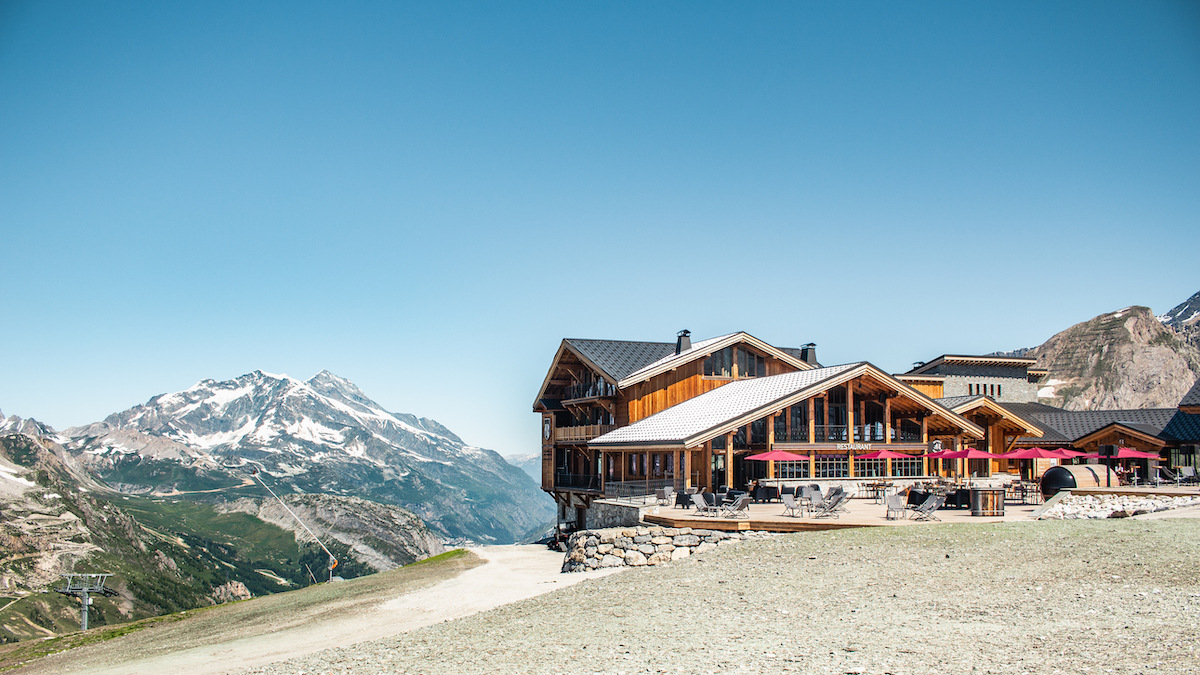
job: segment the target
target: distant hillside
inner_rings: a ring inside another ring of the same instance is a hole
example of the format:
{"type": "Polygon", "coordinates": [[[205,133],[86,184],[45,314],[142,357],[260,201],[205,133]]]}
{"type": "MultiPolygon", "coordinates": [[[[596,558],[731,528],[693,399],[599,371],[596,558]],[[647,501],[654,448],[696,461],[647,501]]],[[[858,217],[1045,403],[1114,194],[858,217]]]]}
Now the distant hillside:
{"type": "Polygon", "coordinates": [[[537,483],[541,483],[542,456],[538,453],[525,454],[509,455],[504,457],[505,461],[521,469],[537,483]]]}
{"type": "Polygon", "coordinates": [[[1072,410],[1174,407],[1200,376],[1200,351],[1181,334],[1155,317],[1148,307],[1135,306],[1097,317],[1064,330],[1027,354],[1037,359],[1037,366],[1048,370],[1049,374],[1039,397],[1043,402],[1072,410]]]}

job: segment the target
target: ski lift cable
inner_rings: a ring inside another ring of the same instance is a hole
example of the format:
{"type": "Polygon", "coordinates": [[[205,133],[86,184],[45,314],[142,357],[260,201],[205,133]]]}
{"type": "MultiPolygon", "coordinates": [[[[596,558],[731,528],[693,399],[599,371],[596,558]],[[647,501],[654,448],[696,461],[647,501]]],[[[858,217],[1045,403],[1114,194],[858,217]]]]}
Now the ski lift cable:
{"type": "Polygon", "coordinates": [[[277,496],[265,482],[258,475],[257,469],[252,474],[258,481],[287,511],[314,539],[318,544],[328,555],[331,561],[330,570],[336,567],[338,563],[337,559],[312,531],[288,506],[282,499],[277,496]]]}

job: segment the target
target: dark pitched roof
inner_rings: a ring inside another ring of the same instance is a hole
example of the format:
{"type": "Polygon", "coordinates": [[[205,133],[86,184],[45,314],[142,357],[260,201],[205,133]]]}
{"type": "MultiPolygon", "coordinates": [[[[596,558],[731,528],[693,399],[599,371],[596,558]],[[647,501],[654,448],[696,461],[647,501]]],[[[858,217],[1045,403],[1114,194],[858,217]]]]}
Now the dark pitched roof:
{"type": "Polygon", "coordinates": [[[949,409],[952,409],[966,402],[977,399],[986,398],[982,395],[972,395],[968,396],[960,396],[935,399],[938,403],[949,409]]]}
{"type": "Polygon", "coordinates": [[[1198,380],[1184,396],[1178,405],[1181,406],[1200,406],[1200,380],[1198,380]]]}
{"type": "Polygon", "coordinates": [[[1172,443],[1179,441],[1200,441],[1200,415],[1185,414],[1174,408],[1158,409],[1083,411],[1069,411],[1040,404],[1026,403],[1004,403],[1004,407],[1032,421],[1047,432],[1043,438],[1021,438],[1020,443],[1055,442],[1072,442],[1107,426],[1116,423],[1172,443]]]}
{"type": "MultiPolygon", "coordinates": [[[[784,352],[798,360],[803,361],[802,352],[801,348],[781,347],[777,347],[780,351],[784,352]]],[[[825,367],[818,363],[815,365],[818,367],[825,367]]]]}
{"type": "Polygon", "coordinates": [[[675,344],[671,343],[584,339],[567,339],[566,342],[602,370],[615,381],[621,380],[636,371],[674,352],[675,344]]]}

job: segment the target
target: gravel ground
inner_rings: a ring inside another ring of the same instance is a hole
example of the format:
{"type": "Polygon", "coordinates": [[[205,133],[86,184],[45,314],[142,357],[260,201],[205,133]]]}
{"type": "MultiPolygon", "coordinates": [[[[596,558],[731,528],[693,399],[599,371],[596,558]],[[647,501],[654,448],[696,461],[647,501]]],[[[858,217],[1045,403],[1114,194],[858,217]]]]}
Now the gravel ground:
{"type": "Polygon", "coordinates": [[[835,673],[1196,673],[1200,668],[1200,520],[1140,520],[1126,519],[860,529],[803,533],[732,544],[700,556],[660,567],[639,568],[403,635],[323,652],[245,672],[258,674],[379,673],[693,673],[713,671],[835,673]]]}

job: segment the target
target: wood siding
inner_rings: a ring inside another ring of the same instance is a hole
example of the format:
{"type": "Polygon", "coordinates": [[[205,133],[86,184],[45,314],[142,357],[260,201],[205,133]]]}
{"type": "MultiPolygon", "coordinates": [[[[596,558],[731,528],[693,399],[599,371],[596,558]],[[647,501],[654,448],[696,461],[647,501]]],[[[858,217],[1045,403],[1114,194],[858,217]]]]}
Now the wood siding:
{"type": "Polygon", "coordinates": [[[942,382],[905,382],[911,387],[921,393],[933,399],[939,399],[944,397],[944,387],[942,382]]]}
{"type": "MultiPolygon", "coordinates": [[[[617,426],[626,426],[668,408],[717,388],[734,380],[730,378],[710,378],[702,376],[704,359],[697,359],[675,370],[655,376],[648,381],[633,385],[620,392],[616,417],[617,426]]],[[[775,375],[798,370],[789,364],[768,356],[765,363],[768,375],[775,375]]]]}

